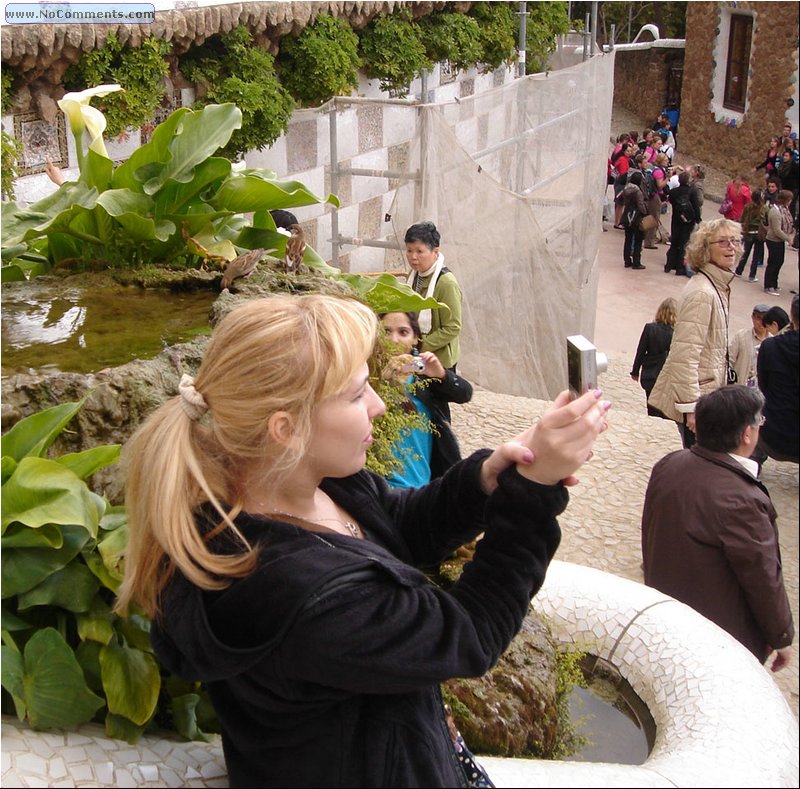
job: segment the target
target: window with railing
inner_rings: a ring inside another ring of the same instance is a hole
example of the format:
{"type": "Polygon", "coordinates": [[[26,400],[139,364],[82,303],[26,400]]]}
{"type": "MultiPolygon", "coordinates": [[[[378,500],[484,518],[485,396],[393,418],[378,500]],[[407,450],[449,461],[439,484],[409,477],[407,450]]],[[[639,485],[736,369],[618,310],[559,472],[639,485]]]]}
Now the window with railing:
{"type": "Polygon", "coordinates": [[[728,44],[723,107],[744,113],[747,93],[751,42],[753,26],[753,17],[748,15],[733,14],[730,19],[730,28],[728,44]]]}

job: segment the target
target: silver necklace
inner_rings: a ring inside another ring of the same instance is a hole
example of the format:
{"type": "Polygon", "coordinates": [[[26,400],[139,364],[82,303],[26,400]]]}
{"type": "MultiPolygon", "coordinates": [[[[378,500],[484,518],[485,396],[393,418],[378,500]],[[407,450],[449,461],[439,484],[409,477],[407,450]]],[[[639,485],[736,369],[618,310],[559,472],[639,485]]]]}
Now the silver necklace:
{"type": "Polygon", "coordinates": [[[294,514],[283,511],[273,510],[272,514],[277,515],[281,515],[289,517],[299,521],[303,521],[320,524],[324,521],[341,523],[348,531],[351,536],[356,539],[362,539],[363,535],[359,526],[354,522],[338,518],[322,518],[314,519],[301,517],[294,514]]]}

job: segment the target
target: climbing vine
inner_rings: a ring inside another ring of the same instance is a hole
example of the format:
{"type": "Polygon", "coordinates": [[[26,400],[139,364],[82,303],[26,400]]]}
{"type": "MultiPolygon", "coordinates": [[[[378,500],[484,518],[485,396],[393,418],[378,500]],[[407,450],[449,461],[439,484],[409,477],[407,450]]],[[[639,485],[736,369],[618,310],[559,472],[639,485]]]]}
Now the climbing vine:
{"type": "MultiPolygon", "coordinates": [[[[14,200],[14,179],[19,175],[18,164],[22,154],[22,148],[21,143],[3,129],[0,138],[0,189],[3,199],[14,200]]],[[[6,114],[11,103],[13,86],[13,74],[10,69],[4,68],[0,75],[2,86],[2,92],[0,96],[0,106],[2,113],[6,114]]]]}
{"type": "Polygon", "coordinates": [[[242,127],[233,133],[229,143],[219,154],[236,160],[249,150],[262,149],[271,145],[286,131],[295,104],[288,90],[279,81],[275,69],[275,60],[267,51],[254,45],[252,35],[242,25],[227,34],[212,37],[202,45],[193,48],[180,61],[181,71],[187,79],[197,84],[199,97],[195,107],[216,103],[234,103],[242,111],[242,127]]]}
{"type": "Polygon", "coordinates": [[[108,37],[104,46],[84,53],[78,62],[67,69],[64,79],[67,90],[79,90],[105,84],[120,84],[125,91],[92,100],[94,105],[104,113],[108,124],[106,132],[109,137],[116,137],[124,133],[127,128],[138,128],[153,118],[164,97],[165,92],[164,79],[170,70],[166,57],[172,49],[167,42],[150,35],[143,40],[141,46],[136,48],[125,46],[113,32],[108,37]]]}
{"type": "Polygon", "coordinates": [[[358,53],[358,37],[345,20],[327,15],[321,15],[312,23],[306,26],[298,37],[286,36],[280,41],[280,51],[277,66],[282,82],[292,95],[305,105],[318,105],[337,95],[349,95],[357,86],[357,72],[362,63],[358,53]]]}
{"type": "Polygon", "coordinates": [[[359,39],[359,50],[363,59],[365,74],[371,79],[378,79],[381,90],[389,92],[393,96],[406,96],[411,82],[423,69],[430,68],[432,64],[426,53],[419,25],[413,22],[408,11],[402,9],[396,13],[373,20],[362,32],[359,39]]]}

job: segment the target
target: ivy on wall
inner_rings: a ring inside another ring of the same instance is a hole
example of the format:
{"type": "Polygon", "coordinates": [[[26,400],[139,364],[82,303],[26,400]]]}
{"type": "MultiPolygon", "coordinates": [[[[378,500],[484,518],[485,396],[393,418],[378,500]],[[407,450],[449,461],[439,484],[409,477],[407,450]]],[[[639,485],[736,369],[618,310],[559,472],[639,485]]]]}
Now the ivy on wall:
{"type": "Polygon", "coordinates": [[[358,37],[345,20],[327,15],[321,15],[312,23],[306,26],[299,36],[286,36],[281,41],[277,67],[282,82],[292,95],[305,105],[318,105],[337,95],[349,95],[357,86],[357,72],[362,65],[358,52],[358,37]]]}
{"type": "Polygon", "coordinates": [[[419,26],[411,20],[410,15],[404,8],[392,15],[375,18],[360,35],[359,46],[366,75],[372,79],[378,79],[380,88],[394,96],[403,96],[407,94],[410,82],[424,69],[430,68],[432,64],[426,54],[419,26]]]}
{"type": "Polygon", "coordinates": [[[85,88],[105,84],[120,84],[124,91],[93,100],[94,105],[103,112],[107,119],[107,135],[114,138],[125,132],[126,128],[137,128],[153,118],[164,97],[165,91],[164,80],[170,71],[166,57],[172,51],[169,43],[149,35],[138,48],[124,46],[112,32],[103,47],[84,53],[77,63],[67,69],[64,79],[66,89],[79,91],[85,88]]]}
{"type": "MultiPolygon", "coordinates": [[[[0,190],[3,199],[14,200],[14,180],[18,175],[18,164],[22,154],[20,143],[3,129],[0,135],[0,190]]],[[[0,95],[0,110],[4,114],[9,111],[13,93],[13,73],[7,68],[0,73],[0,80],[2,87],[2,91],[0,95]]]]}
{"type": "Polygon", "coordinates": [[[295,103],[286,87],[280,83],[275,70],[274,58],[265,50],[254,46],[252,36],[245,28],[240,26],[229,33],[212,37],[203,44],[192,49],[180,60],[180,68],[185,77],[199,86],[196,108],[209,104],[234,103],[242,111],[242,127],[234,132],[229,143],[219,154],[234,159],[241,157],[249,150],[262,149],[271,145],[286,131],[295,103]]]}

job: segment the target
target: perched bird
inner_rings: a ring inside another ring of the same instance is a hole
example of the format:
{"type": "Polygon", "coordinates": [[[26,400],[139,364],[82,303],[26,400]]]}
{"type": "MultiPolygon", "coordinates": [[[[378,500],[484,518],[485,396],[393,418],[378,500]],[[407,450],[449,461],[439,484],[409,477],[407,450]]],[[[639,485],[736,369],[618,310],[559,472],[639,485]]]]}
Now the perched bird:
{"type": "Polygon", "coordinates": [[[238,256],[228,263],[223,274],[220,285],[220,290],[225,290],[229,288],[237,278],[250,276],[256,268],[257,265],[266,252],[264,248],[257,248],[238,256]]]}
{"type": "Polygon", "coordinates": [[[302,227],[298,224],[293,224],[290,226],[291,236],[288,240],[286,246],[285,262],[286,268],[289,273],[293,273],[297,271],[303,260],[306,247],[302,227]]]}

